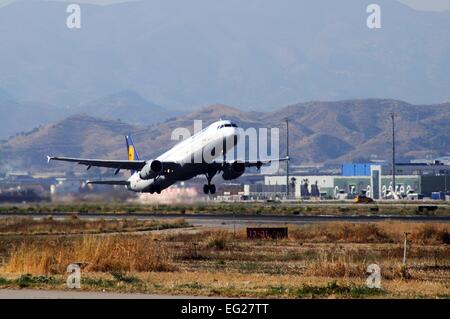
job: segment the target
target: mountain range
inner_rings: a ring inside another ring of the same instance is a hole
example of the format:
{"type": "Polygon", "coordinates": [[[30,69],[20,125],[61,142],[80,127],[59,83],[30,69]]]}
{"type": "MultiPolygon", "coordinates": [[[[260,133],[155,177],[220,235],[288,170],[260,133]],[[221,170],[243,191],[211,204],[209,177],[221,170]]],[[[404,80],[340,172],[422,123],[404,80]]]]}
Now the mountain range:
{"type": "Polygon", "coordinates": [[[332,102],[312,102],[295,104],[270,112],[245,111],[225,105],[213,105],[151,125],[137,125],[115,120],[101,119],[85,114],[74,115],[9,139],[0,145],[0,170],[17,170],[46,171],[58,169],[74,169],[64,164],[46,165],[46,155],[52,155],[99,158],[122,159],[126,158],[124,135],[132,134],[141,158],[154,158],[177,142],[171,139],[172,132],[177,128],[187,128],[193,133],[193,120],[202,120],[204,127],[212,122],[221,119],[229,119],[238,123],[241,127],[267,128],[278,127],[280,131],[280,154],[284,154],[286,145],[284,119],[290,118],[290,149],[293,162],[297,164],[341,163],[351,161],[366,161],[372,159],[389,160],[391,153],[391,124],[390,113],[395,112],[397,139],[397,155],[399,160],[450,155],[450,103],[431,105],[413,105],[402,101],[385,99],[368,99],[364,100],[347,100],[332,102]]]}
{"type": "Polygon", "coordinates": [[[163,121],[173,116],[181,113],[181,111],[165,108],[148,101],[134,91],[122,91],[89,101],[70,107],[61,107],[33,101],[20,101],[4,90],[0,88],[0,139],[6,139],[18,133],[22,133],[57,120],[62,120],[68,116],[83,113],[89,114],[100,119],[118,120],[134,124],[143,124],[148,125],[163,121]]]}

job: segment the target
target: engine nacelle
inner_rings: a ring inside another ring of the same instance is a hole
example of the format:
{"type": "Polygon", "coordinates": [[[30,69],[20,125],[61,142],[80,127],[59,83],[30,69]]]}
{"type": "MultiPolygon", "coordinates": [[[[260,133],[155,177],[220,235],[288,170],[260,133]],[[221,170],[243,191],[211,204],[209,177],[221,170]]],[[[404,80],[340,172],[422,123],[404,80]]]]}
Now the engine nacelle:
{"type": "Polygon", "coordinates": [[[237,162],[237,161],[229,165],[225,168],[223,172],[222,177],[225,180],[232,180],[237,178],[241,176],[245,171],[245,164],[241,162],[237,162]]]}
{"type": "Polygon", "coordinates": [[[147,163],[142,169],[139,174],[140,178],[146,180],[154,178],[161,174],[163,171],[163,165],[160,161],[156,160],[151,161],[147,163]]]}

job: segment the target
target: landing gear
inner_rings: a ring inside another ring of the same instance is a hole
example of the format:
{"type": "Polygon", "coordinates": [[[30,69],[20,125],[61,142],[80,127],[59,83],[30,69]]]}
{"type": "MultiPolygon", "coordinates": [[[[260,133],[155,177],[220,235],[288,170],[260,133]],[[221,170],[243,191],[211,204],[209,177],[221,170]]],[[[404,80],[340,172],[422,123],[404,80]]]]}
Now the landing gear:
{"type": "Polygon", "coordinates": [[[216,192],[216,186],[213,184],[211,184],[211,181],[215,174],[216,173],[207,173],[206,175],[208,183],[203,186],[203,190],[205,194],[211,193],[209,194],[215,194],[216,192]]]}
{"type": "Polygon", "coordinates": [[[203,190],[205,194],[211,193],[209,194],[215,194],[216,192],[216,186],[213,184],[206,184],[203,186],[203,190]]]}
{"type": "Polygon", "coordinates": [[[152,185],[149,190],[150,194],[152,194],[156,192],[158,194],[160,194],[162,190],[161,191],[161,187],[156,185],[152,185]]]}

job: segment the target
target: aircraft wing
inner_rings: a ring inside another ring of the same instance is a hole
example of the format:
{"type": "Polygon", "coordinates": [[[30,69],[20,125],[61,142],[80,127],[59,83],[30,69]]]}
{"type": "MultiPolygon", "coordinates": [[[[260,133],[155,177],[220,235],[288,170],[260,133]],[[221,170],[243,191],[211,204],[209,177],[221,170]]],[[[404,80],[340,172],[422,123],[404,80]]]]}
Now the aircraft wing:
{"type": "Polygon", "coordinates": [[[221,165],[225,164],[230,165],[237,162],[237,163],[241,163],[245,165],[245,167],[252,167],[261,168],[262,166],[272,164],[270,163],[278,161],[280,162],[284,161],[288,161],[291,159],[288,157],[283,157],[285,158],[281,158],[264,160],[249,161],[247,160],[237,160],[222,162],[214,162],[221,165]]]}
{"type": "Polygon", "coordinates": [[[289,157],[286,157],[282,158],[266,160],[250,161],[243,161],[244,165],[247,167],[257,167],[258,169],[262,166],[272,164],[270,163],[279,161],[277,162],[289,161],[290,159],[289,157]]]}
{"type": "Polygon", "coordinates": [[[129,170],[141,170],[144,165],[145,167],[146,161],[140,160],[112,160],[90,159],[77,158],[61,157],[56,157],[48,156],[47,158],[49,163],[52,159],[53,160],[59,161],[74,162],[79,164],[88,166],[88,170],[92,166],[97,167],[114,168],[118,170],[122,169],[129,170]]]}

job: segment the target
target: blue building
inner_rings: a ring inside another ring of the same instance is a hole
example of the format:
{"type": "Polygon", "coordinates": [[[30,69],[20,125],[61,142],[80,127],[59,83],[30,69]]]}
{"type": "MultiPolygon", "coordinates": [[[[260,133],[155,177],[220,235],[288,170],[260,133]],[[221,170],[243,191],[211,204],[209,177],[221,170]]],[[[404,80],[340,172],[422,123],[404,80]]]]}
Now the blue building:
{"type": "Polygon", "coordinates": [[[372,163],[344,163],[346,164],[342,164],[341,171],[341,175],[344,176],[370,176],[371,174],[371,165],[375,165],[372,163]]]}

